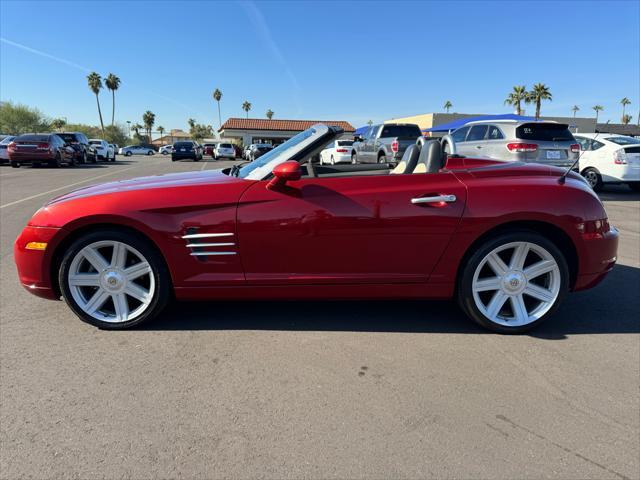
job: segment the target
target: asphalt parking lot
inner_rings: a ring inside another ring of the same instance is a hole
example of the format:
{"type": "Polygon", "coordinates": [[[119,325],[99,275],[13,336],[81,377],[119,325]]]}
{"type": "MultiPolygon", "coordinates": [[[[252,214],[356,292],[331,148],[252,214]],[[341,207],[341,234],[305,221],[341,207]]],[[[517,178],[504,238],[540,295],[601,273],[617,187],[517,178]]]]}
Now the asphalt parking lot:
{"type": "Polygon", "coordinates": [[[49,198],[90,184],[145,175],[218,168],[231,162],[171,162],[167,156],[118,158],[118,162],[59,169],[0,167],[0,478],[337,478],[640,478],[640,286],[640,196],[623,187],[612,187],[602,194],[611,222],[622,231],[618,266],[595,290],[570,295],[555,318],[527,336],[500,336],[480,330],[449,302],[246,302],[174,304],[159,319],[141,329],[117,332],[101,331],[79,321],[62,302],[49,302],[30,295],[18,285],[12,254],[13,241],[33,213],[49,198]]]}

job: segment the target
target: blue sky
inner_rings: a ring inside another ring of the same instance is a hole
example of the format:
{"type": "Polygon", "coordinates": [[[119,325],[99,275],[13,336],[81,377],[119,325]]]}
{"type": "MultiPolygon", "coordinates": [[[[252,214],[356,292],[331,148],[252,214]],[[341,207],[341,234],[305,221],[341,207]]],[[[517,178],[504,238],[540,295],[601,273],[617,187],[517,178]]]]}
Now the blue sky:
{"type": "MultiPolygon", "coordinates": [[[[0,99],[36,106],[52,117],[66,117],[69,122],[98,123],[95,100],[86,83],[87,72],[116,73],[123,81],[116,98],[116,122],[139,121],[147,108],[156,113],[156,124],[168,128],[185,128],[188,117],[218,127],[217,111],[210,94],[216,87],[222,89],[222,117],[245,116],[240,106],[245,99],[254,105],[249,116],[262,118],[269,107],[277,118],[348,120],[358,127],[370,119],[374,121],[441,110],[444,101],[451,100],[454,111],[468,113],[504,113],[510,111],[502,102],[514,84],[547,83],[553,94],[553,101],[543,104],[542,114],[571,116],[571,105],[580,105],[582,116],[593,116],[592,105],[604,105],[600,118],[618,122],[622,111],[618,101],[625,96],[633,101],[627,111],[636,123],[640,99],[640,1],[536,2],[237,2],[189,1],[34,2],[0,1],[0,99]]],[[[111,100],[108,90],[101,94],[104,116],[111,119],[111,100]]]]}

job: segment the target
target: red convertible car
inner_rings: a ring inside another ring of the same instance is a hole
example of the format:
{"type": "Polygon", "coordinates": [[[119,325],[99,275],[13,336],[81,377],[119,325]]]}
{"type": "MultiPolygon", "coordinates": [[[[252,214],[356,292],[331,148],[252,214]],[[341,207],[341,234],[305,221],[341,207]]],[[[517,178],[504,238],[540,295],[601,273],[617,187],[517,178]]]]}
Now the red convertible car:
{"type": "Polygon", "coordinates": [[[409,148],[399,164],[317,164],[318,153],[343,132],[339,128],[319,124],[301,133],[254,161],[223,170],[159,175],[86,187],[53,199],[35,214],[15,243],[15,256],[21,283],[34,294],[51,299],[63,298],[81,319],[102,328],[119,329],[133,326],[157,316],[171,297],[193,300],[260,299],[456,299],[463,311],[483,326],[502,333],[519,333],[531,328],[553,314],[567,292],[592,288],[611,270],[616,260],[618,231],[610,226],[602,204],[580,175],[543,165],[443,156],[438,143],[421,140],[409,148]]]}

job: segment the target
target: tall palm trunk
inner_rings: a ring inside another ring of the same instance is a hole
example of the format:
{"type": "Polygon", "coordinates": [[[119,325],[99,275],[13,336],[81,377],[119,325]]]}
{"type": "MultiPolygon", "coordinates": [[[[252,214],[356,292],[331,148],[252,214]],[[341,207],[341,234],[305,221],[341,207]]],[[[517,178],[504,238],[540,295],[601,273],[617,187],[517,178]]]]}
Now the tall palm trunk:
{"type": "Polygon", "coordinates": [[[112,90],[112,121],[111,125],[112,127],[114,126],[115,108],[115,90],[112,90]]]}
{"type": "Polygon", "coordinates": [[[98,109],[101,126],[102,133],[103,139],[104,137],[104,128],[103,119],[101,111],[100,103],[99,101],[98,94],[96,94],[97,107],[98,109]]]}
{"type": "Polygon", "coordinates": [[[536,112],[535,117],[537,121],[540,117],[541,101],[542,100],[538,99],[536,101],[536,112]]]}

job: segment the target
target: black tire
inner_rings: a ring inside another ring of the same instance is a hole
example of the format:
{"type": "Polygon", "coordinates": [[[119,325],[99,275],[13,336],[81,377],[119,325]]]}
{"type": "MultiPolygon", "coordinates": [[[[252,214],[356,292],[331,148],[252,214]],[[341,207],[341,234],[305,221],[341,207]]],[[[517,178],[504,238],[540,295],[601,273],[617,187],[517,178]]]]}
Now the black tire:
{"type": "Polygon", "coordinates": [[[634,182],[632,183],[628,183],[629,188],[634,191],[636,192],[640,192],[640,182],[634,182]]]}
{"type": "Polygon", "coordinates": [[[483,327],[496,332],[506,334],[518,334],[531,330],[553,315],[567,293],[569,285],[569,271],[566,259],[558,247],[548,239],[532,231],[526,230],[518,230],[500,234],[487,240],[476,248],[470,257],[463,259],[463,268],[460,273],[457,284],[457,302],[461,309],[472,319],[483,327]],[[534,244],[543,248],[552,255],[556,262],[560,273],[560,284],[558,296],[548,311],[535,321],[522,326],[508,327],[492,321],[481,312],[474,301],[473,290],[473,280],[476,269],[487,255],[495,249],[512,242],[526,242],[534,244]]]}
{"type": "Polygon", "coordinates": [[[54,159],[54,160],[48,162],[48,166],[52,167],[53,168],[60,168],[61,166],[61,159],[59,154],[58,153],[54,159]]]}
{"type": "Polygon", "coordinates": [[[582,172],[582,176],[587,180],[587,182],[596,193],[602,190],[603,186],[602,178],[598,170],[590,167],[586,169],[582,172]]]}
{"type": "Polygon", "coordinates": [[[378,163],[381,164],[382,164],[387,162],[386,157],[384,154],[382,154],[378,156],[378,163]]]}
{"type": "Polygon", "coordinates": [[[151,150],[150,149],[147,153],[148,156],[149,154],[149,156],[154,154],[155,153],[151,150]]]}
{"type": "Polygon", "coordinates": [[[126,153],[125,151],[125,156],[130,157],[128,156],[132,156],[132,152],[128,151],[126,153]]]}
{"type": "Polygon", "coordinates": [[[89,161],[88,160],[86,152],[83,152],[81,158],[80,163],[85,164],[89,161]]]}
{"type": "Polygon", "coordinates": [[[20,168],[20,163],[15,161],[11,161],[10,164],[12,168],[20,168]]]}
{"type": "Polygon", "coordinates": [[[157,316],[166,305],[170,297],[172,289],[170,282],[170,275],[163,258],[149,243],[145,238],[128,232],[116,230],[99,230],[84,235],[71,244],[64,254],[58,273],[58,279],[61,291],[64,299],[74,313],[83,321],[102,329],[113,330],[119,330],[134,327],[157,316]],[[113,240],[125,243],[142,253],[151,266],[156,286],[151,302],[145,311],[137,317],[127,322],[117,323],[106,322],[95,318],[83,311],[78,305],[73,297],[67,281],[72,260],[86,245],[103,240],[113,240]]]}

